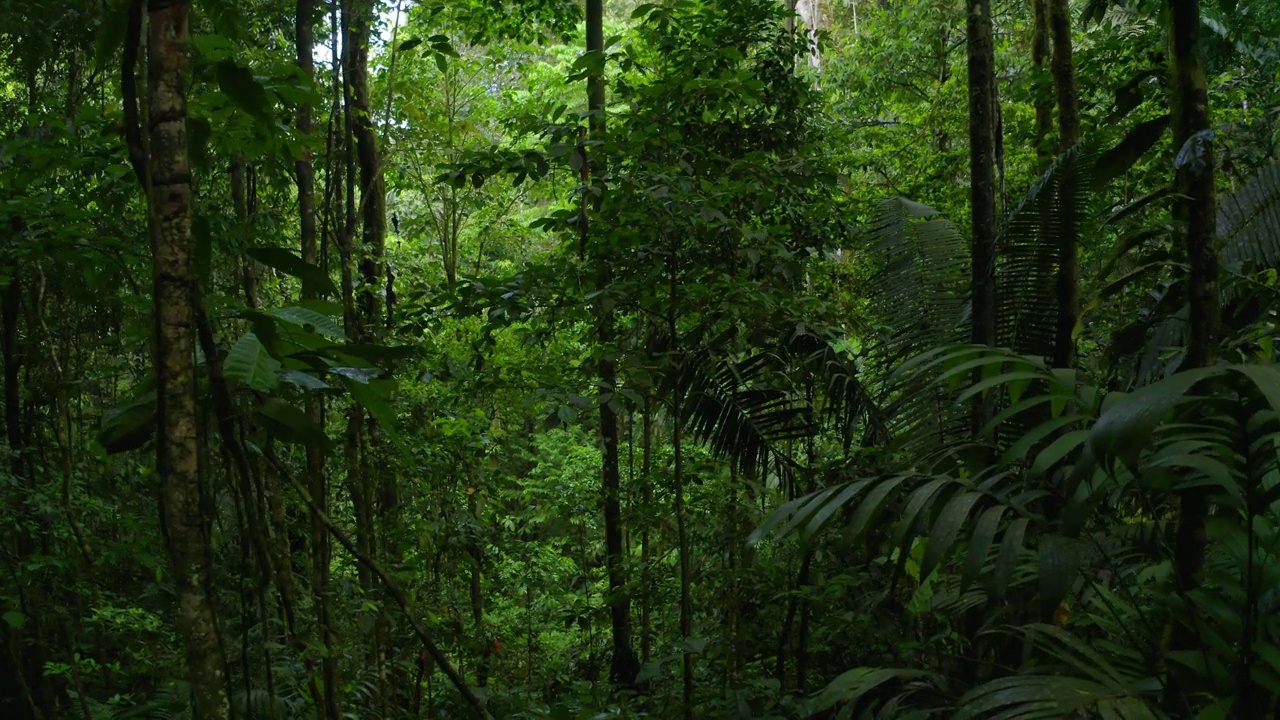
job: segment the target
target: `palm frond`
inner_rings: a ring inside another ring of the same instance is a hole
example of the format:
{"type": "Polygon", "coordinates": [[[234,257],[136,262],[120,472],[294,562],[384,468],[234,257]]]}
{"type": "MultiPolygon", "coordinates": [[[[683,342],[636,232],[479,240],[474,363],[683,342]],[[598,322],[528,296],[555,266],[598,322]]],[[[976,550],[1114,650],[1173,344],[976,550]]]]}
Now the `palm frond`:
{"type": "Polygon", "coordinates": [[[869,297],[879,332],[869,344],[867,364],[885,378],[874,390],[880,406],[894,422],[887,428],[897,435],[918,439],[920,443],[960,437],[963,424],[960,410],[943,403],[937,395],[922,391],[929,378],[890,375],[903,363],[929,349],[965,341],[968,334],[965,318],[968,311],[968,246],[958,228],[932,208],[900,197],[881,202],[864,236],[869,250],[880,265],[869,281],[869,297]]]}
{"type": "MultiPolygon", "coordinates": [[[[1245,278],[1266,270],[1280,269],[1280,159],[1262,169],[1235,192],[1219,199],[1216,223],[1220,262],[1224,272],[1221,294],[1225,312],[1233,312],[1234,306],[1242,306],[1230,326],[1248,330],[1260,312],[1270,312],[1271,298],[1247,308],[1245,302],[1252,293],[1252,285],[1245,278]]],[[[1137,364],[1134,385],[1141,386],[1168,377],[1180,367],[1181,353],[1176,353],[1170,358],[1167,351],[1185,344],[1187,308],[1181,280],[1168,284],[1153,296],[1153,308],[1124,331],[1132,335],[1145,334],[1147,341],[1138,347],[1126,342],[1137,364]]]]}
{"type": "Polygon", "coordinates": [[[797,464],[783,444],[812,436],[815,426],[812,407],[790,387],[781,358],[771,352],[760,352],[739,360],[714,353],[691,353],[684,354],[676,389],[683,399],[681,405],[686,429],[694,439],[707,445],[714,456],[728,459],[737,471],[745,476],[753,476],[773,462],[784,470],[797,464]]]}
{"type": "Polygon", "coordinates": [[[1073,232],[1078,237],[1085,226],[1093,221],[1089,214],[1092,198],[1089,190],[1094,184],[1099,159],[1104,155],[1104,146],[1094,138],[1078,144],[1055,160],[1006,219],[997,238],[996,290],[997,304],[997,342],[1020,353],[1041,356],[1052,356],[1058,302],[1055,287],[1059,264],[1058,253],[1065,232],[1073,232]],[[1068,227],[1064,220],[1068,216],[1076,218],[1074,228],[1068,227]]]}
{"type": "Polygon", "coordinates": [[[1217,230],[1223,268],[1228,271],[1237,273],[1280,266],[1280,160],[1264,168],[1233,193],[1221,199],[1218,205],[1217,230]]]}
{"type": "Polygon", "coordinates": [[[880,407],[871,389],[863,382],[863,376],[854,359],[838,351],[830,340],[811,328],[802,325],[792,334],[787,343],[789,358],[814,380],[820,393],[821,407],[814,409],[829,423],[840,430],[846,441],[852,441],[859,423],[863,423],[862,443],[863,447],[883,445],[889,441],[892,418],[880,407]]]}

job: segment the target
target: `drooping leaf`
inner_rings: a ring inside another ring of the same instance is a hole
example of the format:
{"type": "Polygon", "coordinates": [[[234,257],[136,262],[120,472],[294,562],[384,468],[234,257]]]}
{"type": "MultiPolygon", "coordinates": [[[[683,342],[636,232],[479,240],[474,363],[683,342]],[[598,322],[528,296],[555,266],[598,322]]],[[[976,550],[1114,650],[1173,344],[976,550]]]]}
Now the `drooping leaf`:
{"type": "Polygon", "coordinates": [[[251,258],[280,272],[299,279],[307,286],[321,294],[337,295],[337,288],[324,270],[315,265],[304,261],[297,255],[288,249],[275,247],[248,248],[245,252],[251,258]]]}
{"type": "Polygon", "coordinates": [[[968,587],[980,574],[985,563],[1001,520],[1007,508],[1005,505],[997,505],[984,511],[975,523],[974,528],[969,541],[969,545],[961,578],[961,589],[968,587]]]}
{"type": "Polygon", "coordinates": [[[306,332],[315,333],[331,340],[346,340],[346,336],[341,327],[332,317],[321,313],[307,307],[293,305],[268,309],[266,313],[278,319],[288,322],[301,328],[306,332]]]}
{"type": "Polygon", "coordinates": [[[961,528],[966,522],[973,507],[982,497],[982,493],[969,491],[955,493],[939,513],[929,534],[926,550],[921,565],[921,576],[926,577],[941,563],[954,544],[961,528]]]}
{"type": "Polygon", "coordinates": [[[102,424],[98,437],[99,443],[111,454],[125,452],[143,447],[156,436],[156,396],[154,391],[150,391],[121,407],[105,411],[103,415],[102,424]]]}
{"type": "Polygon", "coordinates": [[[331,443],[323,427],[317,423],[301,409],[285,400],[273,397],[267,399],[258,406],[255,413],[255,418],[273,437],[290,443],[315,446],[327,451],[330,447],[331,443]]]}
{"type": "Polygon", "coordinates": [[[1162,418],[1176,405],[1184,400],[1187,392],[1200,381],[1223,372],[1221,368],[1199,368],[1177,374],[1160,382],[1141,388],[1105,409],[1090,431],[1088,441],[1091,454],[1105,466],[1113,466],[1116,459],[1131,468],[1135,467],[1140,454],[1147,445],[1150,437],[1162,418]]]}
{"type": "Polygon", "coordinates": [[[269,391],[278,386],[280,378],[281,364],[271,356],[267,349],[252,331],[243,335],[228,351],[223,363],[223,375],[227,380],[244,384],[256,390],[269,391]]]}
{"type": "Polygon", "coordinates": [[[271,101],[264,87],[258,81],[250,70],[230,60],[223,60],[215,63],[215,74],[220,90],[238,107],[246,113],[264,123],[271,123],[271,101]]]}

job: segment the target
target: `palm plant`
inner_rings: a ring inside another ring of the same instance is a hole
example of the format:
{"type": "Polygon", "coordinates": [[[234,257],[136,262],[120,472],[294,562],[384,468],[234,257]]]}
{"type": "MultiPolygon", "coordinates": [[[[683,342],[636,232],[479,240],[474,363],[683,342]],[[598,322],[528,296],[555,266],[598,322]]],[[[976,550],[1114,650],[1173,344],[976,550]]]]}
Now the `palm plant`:
{"type": "MultiPolygon", "coordinates": [[[[946,343],[961,322],[954,305],[927,301],[950,266],[943,265],[917,299],[891,280],[927,272],[930,254],[914,244],[956,247],[959,240],[924,208],[898,200],[885,206],[873,229],[879,249],[895,233],[876,285],[885,315],[922,306],[941,308],[951,324],[909,323],[913,331],[883,338],[869,357],[881,357],[882,379],[871,385],[899,411],[893,429],[929,439],[912,443],[909,464],[893,473],[865,476],[848,467],[838,483],[784,504],[757,529],[754,540],[796,532],[807,543],[836,518],[847,522],[848,538],[887,542],[901,568],[913,544],[924,541],[920,578],[939,570],[951,585],[950,602],[985,602],[994,612],[972,639],[971,656],[989,671],[966,668],[950,673],[912,668],[859,668],[842,675],[813,700],[812,710],[841,708],[841,717],[1080,717],[1152,718],[1185,713],[1272,712],[1280,685],[1279,628],[1266,617],[1280,591],[1269,548],[1280,499],[1277,442],[1280,438],[1280,372],[1272,365],[1226,365],[1178,373],[1176,361],[1156,373],[1142,366],[1179,343],[1185,318],[1178,281],[1165,283],[1141,333],[1147,340],[1133,376],[1150,383],[1130,395],[1096,386],[1081,371],[1046,366],[1055,300],[1040,290],[1052,284],[1055,215],[1067,184],[1098,190],[1136,160],[1163,132],[1163,119],[1141,127],[1109,151],[1089,140],[1057,160],[1003,226],[999,275],[1002,338],[1020,352],[946,343]],[[1217,510],[1210,523],[1211,547],[1203,584],[1185,596],[1174,593],[1163,529],[1175,512],[1177,492],[1191,486],[1209,487],[1217,510]],[[939,429],[978,396],[994,396],[1004,408],[975,436],[998,439],[994,448],[939,429]],[[1170,623],[1189,623],[1204,647],[1196,653],[1166,651],[1170,623]],[[1070,604],[1085,608],[1071,620],[1070,604]]],[[[1265,302],[1280,250],[1280,165],[1273,164],[1220,205],[1218,229],[1228,278],[1222,296],[1245,323],[1254,354],[1237,351],[1235,357],[1271,362],[1271,329],[1265,302]]],[[[1125,209],[1105,217],[1097,194],[1077,193],[1077,217],[1093,219],[1092,228],[1129,214],[1125,209]]],[[[1145,234],[1123,250],[1143,246],[1145,234]]]]}

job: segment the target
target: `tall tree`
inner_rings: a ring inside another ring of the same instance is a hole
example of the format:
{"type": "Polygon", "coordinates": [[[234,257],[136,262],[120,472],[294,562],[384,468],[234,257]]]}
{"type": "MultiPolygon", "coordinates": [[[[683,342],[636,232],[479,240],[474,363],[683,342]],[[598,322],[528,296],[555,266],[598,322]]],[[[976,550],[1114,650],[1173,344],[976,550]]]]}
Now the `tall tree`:
{"type": "Polygon", "coordinates": [[[1034,100],[1035,118],[1034,134],[1037,157],[1044,159],[1051,155],[1047,144],[1053,125],[1053,96],[1047,87],[1041,84],[1047,73],[1050,54],[1050,35],[1047,3],[1051,0],[1033,0],[1032,64],[1035,71],[1036,91],[1034,100]]]}
{"type": "MultiPolygon", "coordinates": [[[[315,598],[316,620],[320,640],[326,651],[320,659],[322,696],[318,705],[318,715],[325,720],[339,720],[341,714],[338,699],[339,678],[329,594],[329,578],[331,559],[331,545],[328,534],[316,509],[310,509],[309,516],[311,587],[315,598]]],[[[295,166],[300,229],[300,249],[303,262],[319,265],[315,189],[315,175],[312,152],[305,146],[295,166]]],[[[314,22],[317,8],[315,0],[297,0],[295,25],[296,63],[308,79],[314,81],[314,22]]],[[[323,452],[319,446],[309,443],[306,448],[306,468],[310,494],[320,510],[327,508],[328,489],[323,452]]],[[[310,103],[304,102],[298,106],[296,121],[298,132],[308,139],[313,129],[313,109],[310,103]]],[[[308,399],[306,410],[312,422],[321,427],[324,419],[323,401],[317,396],[308,399]]],[[[304,300],[318,298],[317,289],[305,282],[301,292],[304,300]]]]}
{"type": "MultiPolygon", "coordinates": [[[[1213,364],[1219,330],[1219,270],[1215,231],[1214,157],[1210,124],[1204,51],[1199,38],[1200,12],[1198,0],[1169,0],[1170,21],[1171,97],[1173,136],[1177,159],[1176,193],[1173,208],[1175,221],[1182,225],[1187,266],[1186,284],[1189,301],[1189,335],[1184,368],[1198,368],[1213,364]]],[[[1176,587],[1184,594],[1195,588],[1204,565],[1209,494],[1206,488],[1196,487],[1183,492],[1181,496],[1174,557],[1176,587]]],[[[1198,641],[1187,632],[1172,638],[1178,650],[1193,647],[1198,641]]]]}
{"type": "MultiPolygon", "coordinates": [[[[627,588],[621,504],[619,445],[619,429],[616,406],[617,369],[610,355],[615,333],[613,311],[604,297],[613,281],[606,243],[597,243],[599,248],[594,257],[597,266],[596,291],[601,294],[596,304],[597,337],[601,350],[597,366],[599,381],[598,398],[602,452],[602,492],[613,653],[609,677],[615,684],[632,686],[640,668],[632,644],[629,592],[627,588]]],[[[604,144],[606,128],[606,92],[604,74],[603,0],[586,0],[586,53],[592,57],[593,69],[587,76],[587,93],[590,135],[595,152],[588,152],[583,144],[583,202],[581,222],[584,253],[588,241],[589,205],[597,210],[601,207],[605,188],[604,144]]]]}
{"type": "MultiPolygon", "coordinates": [[[[1061,226],[1058,251],[1057,296],[1057,320],[1055,328],[1054,367],[1069,368],[1075,364],[1075,330],[1079,315],[1079,294],[1078,221],[1075,210],[1076,189],[1073,182],[1074,174],[1066,172],[1061,209],[1061,226]]],[[[1058,110],[1059,152],[1065,153],[1076,145],[1080,138],[1080,124],[1077,87],[1073,60],[1069,0],[1046,0],[1048,4],[1048,21],[1052,45],[1051,67],[1058,110]]]]}
{"type": "MultiPolygon", "coordinates": [[[[994,51],[990,0],[967,0],[967,57],[970,164],[971,274],[970,288],[972,305],[971,341],[976,344],[994,345],[996,328],[995,257],[996,211],[995,174],[995,122],[993,110],[995,98],[994,51]]],[[[985,425],[991,411],[987,403],[980,397],[974,399],[972,423],[975,430],[985,425]]]]}
{"type": "Polygon", "coordinates": [[[196,720],[223,720],[230,715],[225,663],[210,588],[209,530],[202,501],[195,377],[194,276],[192,272],[193,198],[187,136],[187,107],[184,82],[186,72],[191,2],[184,0],[150,2],[148,48],[150,152],[147,179],[153,252],[158,434],[157,467],[162,486],[162,514],[177,592],[179,626],[184,640],[196,720]]]}

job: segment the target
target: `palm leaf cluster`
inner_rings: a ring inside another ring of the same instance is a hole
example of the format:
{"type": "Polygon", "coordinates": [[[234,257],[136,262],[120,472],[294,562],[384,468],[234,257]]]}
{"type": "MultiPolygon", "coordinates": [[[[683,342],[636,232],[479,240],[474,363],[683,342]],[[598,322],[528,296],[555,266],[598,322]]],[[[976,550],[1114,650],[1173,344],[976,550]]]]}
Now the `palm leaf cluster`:
{"type": "Polygon", "coordinates": [[[873,390],[886,416],[893,419],[887,430],[899,435],[909,435],[922,443],[955,438],[963,429],[963,421],[946,399],[924,392],[929,378],[892,373],[894,369],[932,347],[961,342],[967,337],[966,316],[968,312],[968,247],[958,228],[931,207],[902,198],[893,198],[879,204],[862,240],[880,264],[869,283],[870,301],[876,313],[876,332],[868,353],[868,363],[885,380],[873,390]]]}
{"type": "MultiPolygon", "coordinates": [[[[1222,278],[1221,294],[1225,326],[1240,329],[1239,335],[1247,336],[1256,332],[1260,323],[1274,316],[1272,308],[1276,299],[1274,289],[1265,282],[1257,282],[1260,275],[1280,268],[1280,160],[1265,167],[1235,191],[1219,199],[1216,222],[1222,278]]],[[[1181,362],[1180,348],[1184,342],[1188,310],[1183,282],[1177,280],[1164,282],[1152,293],[1149,305],[1134,322],[1122,328],[1116,336],[1116,362],[1131,362],[1135,369],[1133,380],[1135,385],[1144,385],[1177,372],[1181,362]]],[[[1125,279],[1130,282],[1138,276],[1132,274],[1125,279]]],[[[1142,246],[1135,243],[1130,252],[1142,246]]],[[[1227,338],[1232,343],[1239,338],[1227,338]]]]}
{"type": "MultiPolygon", "coordinates": [[[[937,670],[862,667],[843,674],[810,701],[812,712],[838,711],[837,717],[1162,718],[1168,707],[1211,696],[1222,713],[1280,694],[1280,624],[1270,619],[1280,593],[1280,571],[1270,571],[1280,506],[1280,373],[1271,365],[1227,365],[1176,374],[1165,349],[1179,344],[1186,315],[1180,282],[1166,282],[1143,321],[1148,341],[1140,362],[1165,366],[1136,393],[1107,392],[1078,371],[1048,368],[1057,309],[1053,292],[1059,248],[1073,216],[1078,234],[1104,227],[1102,191],[1162,136],[1167,118],[1142,124],[1115,146],[1088,140],[1055,161],[1003,224],[997,273],[1000,339],[1013,351],[955,344],[965,331],[967,266],[960,234],[929,208],[898,199],[882,203],[867,235],[882,264],[872,281],[873,304],[886,326],[906,329],[881,333],[866,358],[877,374],[869,395],[897,413],[888,426],[900,436],[928,438],[908,446],[906,467],[882,475],[845,467],[828,486],[785,503],[759,527],[752,540],[796,534],[807,545],[827,526],[840,522],[846,540],[873,542],[896,559],[899,571],[913,547],[924,545],[914,577],[936,588],[926,611],[962,614],[985,604],[991,609],[968,652],[1003,668],[950,675],[937,670]],[[1179,490],[1206,487],[1216,507],[1204,582],[1184,598],[1169,591],[1167,521],[1179,490]],[[947,429],[980,396],[997,400],[995,417],[974,436],[970,428],[947,429]],[[1194,653],[1167,652],[1168,623],[1187,625],[1206,647],[1194,653]],[[996,446],[966,438],[999,436],[996,446]],[[1070,603],[1082,608],[1071,621],[1070,603]]],[[[1219,227],[1227,312],[1250,313],[1255,325],[1270,315],[1271,286],[1257,281],[1258,273],[1280,269],[1280,163],[1268,167],[1219,204],[1219,227]]]]}

